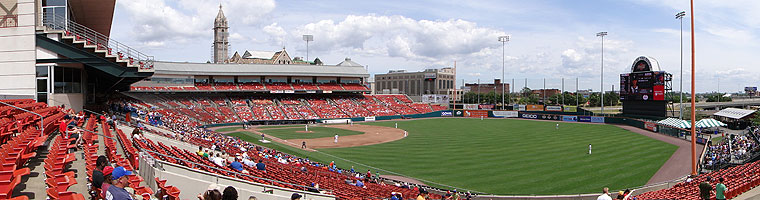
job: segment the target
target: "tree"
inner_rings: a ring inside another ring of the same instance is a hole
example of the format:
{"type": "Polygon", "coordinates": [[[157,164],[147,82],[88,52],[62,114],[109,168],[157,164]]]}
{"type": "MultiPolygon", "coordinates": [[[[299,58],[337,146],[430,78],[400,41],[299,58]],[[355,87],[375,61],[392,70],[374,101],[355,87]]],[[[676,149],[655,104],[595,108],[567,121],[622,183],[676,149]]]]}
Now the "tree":
{"type": "Polygon", "coordinates": [[[604,105],[607,106],[614,106],[619,105],[619,100],[620,98],[618,93],[612,92],[606,92],[604,96],[604,105]]]}
{"type": "Polygon", "coordinates": [[[521,89],[520,93],[522,97],[528,97],[532,94],[532,90],[530,88],[526,87],[525,87],[521,89]]]}
{"type": "Polygon", "coordinates": [[[752,115],[754,116],[751,118],[750,119],[755,126],[760,125],[760,114],[756,113],[752,115]]]}
{"type": "Polygon", "coordinates": [[[707,102],[718,102],[716,101],[724,102],[728,102],[732,101],[732,100],[731,96],[725,96],[724,97],[725,93],[714,93],[716,94],[711,94],[707,95],[707,102]]]}
{"type": "MultiPolygon", "coordinates": [[[[691,108],[689,107],[684,107],[683,120],[691,120],[691,108]]],[[[704,116],[706,115],[701,114],[697,111],[695,114],[696,118],[697,121],[707,117],[708,116],[704,116]]]]}

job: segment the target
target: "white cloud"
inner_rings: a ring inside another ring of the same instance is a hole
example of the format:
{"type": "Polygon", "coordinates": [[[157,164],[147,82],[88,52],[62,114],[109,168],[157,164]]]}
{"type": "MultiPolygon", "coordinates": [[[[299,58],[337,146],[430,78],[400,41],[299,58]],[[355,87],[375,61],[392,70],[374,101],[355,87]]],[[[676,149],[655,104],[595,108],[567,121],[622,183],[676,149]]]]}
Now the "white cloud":
{"type": "MultiPolygon", "coordinates": [[[[212,39],[212,31],[213,21],[217,14],[219,1],[204,0],[196,1],[162,0],[132,0],[128,1],[117,1],[117,8],[123,9],[128,19],[118,26],[127,26],[131,36],[138,42],[145,46],[156,47],[176,42],[180,43],[193,42],[199,39],[212,39]]],[[[275,5],[273,0],[224,0],[220,3],[230,6],[225,7],[225,14],[232,25],[236,21],[242,21],[246,23],[251,23],[272,11],[275,5]],[[257,12],[249,12],[253,9],[257,12]]]]}
{"type": "Polygon", "coordinates": [[[313,48],[318,51],[328,51],[338,49],[387,49],[387,55],[393,57],[403,57],[409,59],[426,59],[430,61],[437,60],[444,56],[457,55],[468,55],[480,51],[485,48],[492,47],[498,44],[494,42],[499,35],[504,35],[503,31],[478,26],[476,23],[458,19],[443,21],[417,20],[402,16],[348,15],[343,21],[323,20],[298,27],[294,33],[294,38],[303,34],[313,34],[315,38],[313,48]]]}
{"type": "Polygon", "coordinates": [[[264,33],[265,33],[270,36],[270,42],[274,44],[273,45],[277,46],[281,46],[284,45],[285,37],[288,33],[281,27],[276,23],[272,23],[272,24],[266,26],[262,29],[264,33]]]}

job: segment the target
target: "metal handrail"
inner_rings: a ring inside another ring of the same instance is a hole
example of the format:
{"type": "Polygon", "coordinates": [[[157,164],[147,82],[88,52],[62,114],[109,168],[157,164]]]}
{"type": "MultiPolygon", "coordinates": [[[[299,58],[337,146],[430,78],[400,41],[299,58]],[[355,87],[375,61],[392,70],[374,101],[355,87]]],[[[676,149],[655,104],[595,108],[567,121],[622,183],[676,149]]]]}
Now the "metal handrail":
{"type": "Polygon", "coordinates": [[[154,65],[155,60],[153,56],[149,56],[104,35],[85,26],[69,20],[63,16],[55,14],[51,12],[45,12],[43,19],[43,26],[53,30],[64,30],[64,35],[75,37],[75,40],[80,39],[85,39],[85,45],[96,45],[96,50],[106,50],[108,55],[116,55],[119,60],[126,60],[130,64],[134,64],[135,59],[140,69],[152,70],[154,65]]]}
{"type": "Polygon", "coordinates": [[[44,136],[44,118],[43,116],[39,114],[22,108],[6,103],[2,101],[0,101],[0,103],[1,103],[8,106],[12,107],[16,109],[22,110],[22,111],[34,114],[40,117],[40,136],[44,136]]]}

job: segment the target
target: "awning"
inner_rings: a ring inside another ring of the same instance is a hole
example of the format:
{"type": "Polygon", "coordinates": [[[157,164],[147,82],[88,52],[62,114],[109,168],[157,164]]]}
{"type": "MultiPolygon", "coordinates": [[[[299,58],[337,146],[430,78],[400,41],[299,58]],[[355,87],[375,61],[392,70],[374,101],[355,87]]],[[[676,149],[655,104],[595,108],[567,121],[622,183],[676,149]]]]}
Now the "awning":
{"type": "Polygon", "coordinates": [[[705,119],[700,120],[696,123],[696,127],[699,128],[709,128],[722,126],[726,126],[726,124],[717,120],[710,118],[705,119]]]}
{"type": "Polygon", "coordinates": [[[691,128],[691,126],[689,121],[682,120],[674,118],[667,118],[656,123],[663,125],[680,128],[687,129],[691,128]]]}
{"type": "Polygon", "coordinates": [[[734,108],[727,108],[715,113],[714,115],[719,116],[735,119],[740,119],[745,117],[755,112],[755,110],[750,110],[734,108]]]}

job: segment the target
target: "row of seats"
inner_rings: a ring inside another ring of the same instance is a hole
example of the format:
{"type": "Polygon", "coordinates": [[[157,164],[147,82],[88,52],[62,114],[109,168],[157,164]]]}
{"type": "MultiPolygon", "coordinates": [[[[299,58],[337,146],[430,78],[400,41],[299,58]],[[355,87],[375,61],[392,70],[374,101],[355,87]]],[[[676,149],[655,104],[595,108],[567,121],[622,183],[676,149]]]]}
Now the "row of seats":
{"type": "MultiPolygon", "coordinates": [[[[757,161],[734,167],[723,169],[700,175],[694,178],[689,182],[679,183],[670,188],[648,192],[635,196],[635,198],[640,200],[655,199],[699,199],[699,184],[705,181],[708,177],[712,177],[713,181],[710,182],[713,187],[714,188],[719,178],[724,178],[725,180],[724,184],[727,186],[726,199],[731,199],[759,185],[760,185],[760,161],[757,161]]],[[[715,195],[713,194],[710,199],[715,199],[715,195]]]]}
{"type": "Polygon", "coordinates": [[[238,84],[226,83],[217,83],[213,84],[197,83],[192,86],[180,86],[158,87],[136,86],[131,86],[130,90],[135,91],[370,91],[366,86],[359,84],[344,84],[328,83],[324,84],[302,83],[264,83],[266,84],[258,83],[242,83],[238,84]]]}
{"type": "MultiPolygon", "coordinates": [[[[45,119],[43,120],[36,115],[4,104],[0,104],[0,139],[3,143],[0,147],[0,199],[13,199],[20,200],[29,198],[24,196],[13,197],[13,189],[23,181],[23,177],[29,175],[31,171],[25,166],[30,159],[35,157],[37,149],[45,143],[47,136],[58,128],[57,123],[65,114],[57,107],[49,107],[44,103],[38,103],[30,99],[19,99],[17,100],[2,100],[3,102],[14,106],[23,108],[39,114],[45,119]]],[[[46,163],[54,161],[58,154],[49,154],[46,163]]],[[[56,146],[56,142],[52,142],[50,146],[56,146]]],[[[55,179],[50,179],[49,182],[54,183],[55,179]]]]}
{"type": "Polygon", "coordinates": [[[263,96],[246,97],[242,96],[232,96],[228,97],[216,95],[201,97],[192,97],[182,96],[173,98],[165,96],[158,98],[151,94],[134,94],[152,104],[158,106],[161,114],[171,114],[173,118],[177,114],[187,116],[203,124],[224,123],[258,120],[287,120],[345,118],[376,116],[383,116],[419,114],[448,109],[448,107],[423,103],[413,103],[406,95],[326,95],[304,96],[290,96],[282,95],[281,97],[263,96]]]}

